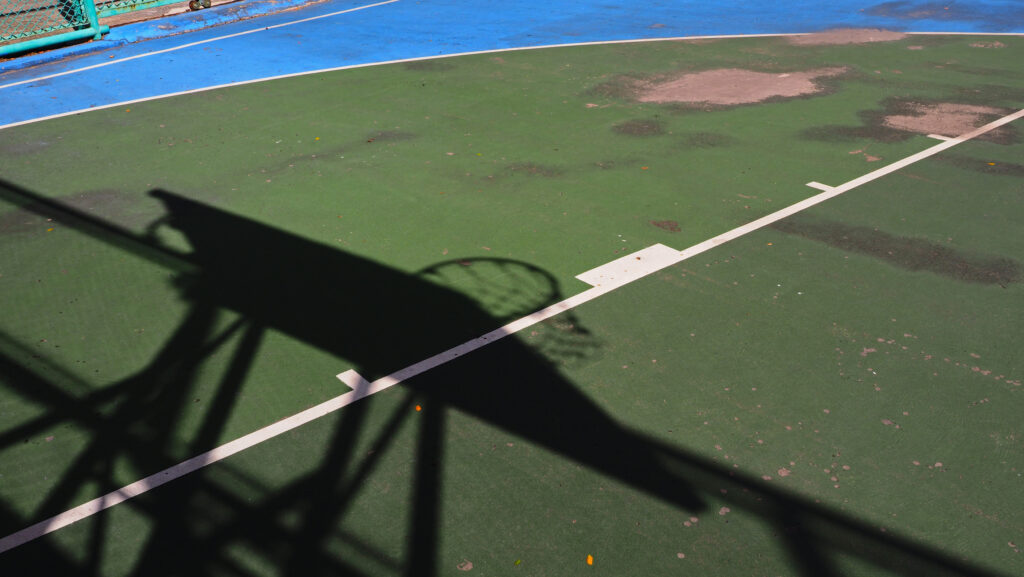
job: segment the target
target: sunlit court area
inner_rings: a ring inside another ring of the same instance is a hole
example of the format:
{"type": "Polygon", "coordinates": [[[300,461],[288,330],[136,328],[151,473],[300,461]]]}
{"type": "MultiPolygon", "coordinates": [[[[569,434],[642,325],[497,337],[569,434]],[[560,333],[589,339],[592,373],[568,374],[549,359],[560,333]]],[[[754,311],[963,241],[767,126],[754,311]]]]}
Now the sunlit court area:
{"type": "Polygon", "coordinates": [[[773,576],[1014,577],[1024,573],[1024,7],[1016,0],[775,2],[471,2],[467,0],[247,0],[220,2],[0,0],[0,576],[773,576]]]}

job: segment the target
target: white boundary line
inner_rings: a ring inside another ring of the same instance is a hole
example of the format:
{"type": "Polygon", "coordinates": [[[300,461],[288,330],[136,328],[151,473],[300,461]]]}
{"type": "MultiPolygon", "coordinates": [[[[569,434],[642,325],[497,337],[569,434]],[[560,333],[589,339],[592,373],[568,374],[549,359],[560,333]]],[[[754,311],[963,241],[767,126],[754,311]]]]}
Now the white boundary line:
{"type": "MultiPolygon", "coordinates": [[[[192,94],[244,85],[339,71],[429,60],[479,55],[547,49],[667,41],[756,38],[767,37],[796,36],[805,35],[801,33],[785,34],[727,35],[660,38],[653,38],[557,44],[496,49],[426,56],[332,67],[233,82],[129,100],[97,106],[1,125],[0,130],[27,124],[90,112],[192,94]]],[[[165,50],[137,55],[132,57],[83,68],[21,81],[0,86],[0,90],[65,75],[165,52],[170,50],[165,50]]],[[[204,42],[226,38],[226,36],[204,42]]]]}
{"type": "Polygon", "coordinates": [[[927,149],[705,241],[672,255],[666,254],[667,246],[655,245],[578,275],[593,283],[608,278],[609,282],[598,284],[583,292],[512,322],[502,327],[370,383],[352,369],[336,377],[353,387],[352,391],[284,419],[162,471],[0,539],[0,554],[223,459],[338,410],[361,399],[379,392],[554,316],[583,304],[641,278],[728,242],[891,173],[1023,117],[1024,108],[963,135],[944,141],[927,149]],[[651,260],[633,268],[624,265],[634,260],[651,260]]]}
{"type": "MultiPolygon", "coordinates": [[[[495,49],[418,57],[332,67],[227,83],[123,101],[71,111],[0,125],[0,130],[95,111],[232,87],[277,80],[338,71],[446,58],[546,49],[639,43],[731,39],[785,37],[804,36],[814,33],[773,33],[767,34],[686,36],[681,37],[628,39],[624,40],[581,42],[495,49]]],[[[12,87],[114,64],[182,48],[181,47],[137,55],[131,57],[69,71],[4,85],[0,85],[0,90],[12,87]]],[[[1024,33],[963,33],[963,35],[980,36],[1024,36],[1024,33]]],[[[183,46],[185,47],[272,28],[270,27],[212,39],[183,46]]],[[[928,35],[954,34],[939,32],[916,32],[907,34],[928,35]]],[[[391,0],[385,2],[348,10],[352,11],[398,1],[391,0]]],[[[327,17],[331,15],[323,15],[315,18],[327,17]]]]}
{"type": "Polygon", "coordinates": [[[184,44],[170,48],[131,56],[84,67],[11,83],[4,85],[0,85],[0,90],[17,86],[100,68],[151,56],[172,52],[209,43],[289,26],[362,10],[394,3],[400,0],[386,0],[376,3],[352,8],[316,16],[269,26],[256,28],[245,31],[184,44]]]}

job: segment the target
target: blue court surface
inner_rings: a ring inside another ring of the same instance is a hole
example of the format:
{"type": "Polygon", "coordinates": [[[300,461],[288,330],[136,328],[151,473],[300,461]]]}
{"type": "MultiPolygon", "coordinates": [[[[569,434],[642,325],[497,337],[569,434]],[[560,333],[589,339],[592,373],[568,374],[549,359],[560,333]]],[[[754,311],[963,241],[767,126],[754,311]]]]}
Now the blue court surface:
{"type": "MultiPolygon", "coordinates": [[[[759,2],[733,1],[663,1],[611,3],[595,1],[549,2],[533,0],[478,2],[463,0],[398,0],[382,3],[345,0],[333,0],[278,14],[136,43],[120,44],[122,40],[160,33],[152,24],[133,24],[93,44],[111,48],[26,68],[16,59],[0,64],[0,126],[63,113],[256,79],[397,60],[492,50],[590,42],[717,35],[790,34],[848,27],[923,32],[1024,33],[1024,3],[1017,0],[990,0],[970,2],[898,1],[877,3],[856,0],[759,2]]],[[[182,25],[163,25],[169,34],[200,26],[203,17],[216,22],[233,4],[202,12],[199,21],[191,14],[177,16],[182,25]]],[[[29,60],[50,60],[62,53],[58,52],[29,60]]],[[[83,51],[81,46],[63,52],[74,55],[83,51]]]]}

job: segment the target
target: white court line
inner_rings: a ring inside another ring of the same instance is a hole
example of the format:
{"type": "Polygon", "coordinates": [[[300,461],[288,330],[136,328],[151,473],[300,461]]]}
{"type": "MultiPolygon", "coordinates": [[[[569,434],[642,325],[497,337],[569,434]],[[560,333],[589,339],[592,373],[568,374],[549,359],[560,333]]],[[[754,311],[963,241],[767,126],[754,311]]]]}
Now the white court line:
{"type": "Polygon", "coordinates": [[[806,184],[806,186],[814,188],[819,190],[826,191],[832,191],[833,187],[814,181],[813,181],[806,184]]]}
{"type": "MultiPolygon", "coordinates": [[[[418,57],[340,66],[226,83],[205,87],[128,100],[19,121],[0,126],[0,130],[8,128],[101,110],[226,88],[289,78],[361,68],[456,57],[559,48],[658,42],[759,38],[789,37],[804,36],[814,33],[770,33],[768,34],[744,34],[691,36],[660,38],[649,38],[571,43],[505,48],[418,57]]],[[[158,54],[166,51],[157,51],[87,67],[0,86],[0,90],[10,87],[83,71],[147,56],[158,54]]],[[[974,36],[1024,36],[1022,33],[970,33],[974,36]]],[[[941,32],[918,32],[909,34],[930,35],[954,34],[941,32]]],[[[357,10],[389,3],[389,2],[352,9],[357,10]]],[[[229,38],[225,36],[208,41],[229,38]]]]}
{"type": "Polygon", "coordinates": [[[940,140],[949,140],[952,138],[943,135],[935,134],[928,134],[927,137],[930,138],[940,140]]]}
{"type": "Polygon", "coordinates": [[[12,87],[31,83],[118,64],[142,58],[176,51],[218,41],[294,25],[389,4],[397,2],[400,0],[387,0],[380,2],[293,21],[262,27],[185,44],[166,49],[145,53],[119,59],[112,60],[93,65],[16,82],[0,86],[0,90],[12,87]]]}
{"type": "MultiPolygon", "coordinates": [[[[340,66],[233,82],[145,97],[96,106],[0,125],[0,130],[13,127],[96,111],[216,90],[220,89],[331,72],[430,60],[489,54],[559,48],[672,41],[732,39],[796,36],[807,35],[804,33],[789,33],[783,34],[720,35],[661,38],[652,38],[558,44],[495,49],[418,57],[340,66]]],[[[161,53],[166,51],[157,51],[88,67],[0,86],[0,90],[10,87],[83,71],[98,67],[161,53]]],[[[376,4],[367,7],[380,5],[376,4]]]]}
{"type": "Polygon", "coordinates": [[[925,150],[705,241],[669,256],[662,245],[655,245],[578,275],[589,280],[602,280],[601,284],[495,330],[370,383],[353,370],[336,375],[340,380],[355,386],[354,390],[282,420],[58,515],[0,539],[0,553],[57,530],[105,509],[331,413],[366,397],[384,390],[563,312],[572,309],[634,281],[759,229],[961,143],[965,142],[1024,116],[1022,109],[959,137],[944,141],[925,150]],[[622,265],[637,258],[651,259],[652,265],[624,269],[622,265]],[[616,271],[612,282],[602,282],[611,271],[616,271]]]}

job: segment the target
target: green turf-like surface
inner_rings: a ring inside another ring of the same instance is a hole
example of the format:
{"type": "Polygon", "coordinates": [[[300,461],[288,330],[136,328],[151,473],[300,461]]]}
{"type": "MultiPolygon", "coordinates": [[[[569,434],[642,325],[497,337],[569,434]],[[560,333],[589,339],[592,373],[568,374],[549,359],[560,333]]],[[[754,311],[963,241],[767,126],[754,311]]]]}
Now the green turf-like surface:
{"type": "MultiPolygon", "coordinates": [[[[114,108],[0,132],[0,280],[5,312],[0,327],[0,530],[5,535],[347,391],[333,376],[351,367],[375,379],[587,288],[574,275],[655,243],[683,249],[817,193],[806,182],[837,185],[936,144],[935,139],[883,127],[879,119],[908,102],[975,104],[1013,111],[1024,102],[1021,38],[913,37],[898,42],[797,48],[780,39],[643,43],[502,53],[351,70],[262,83],[114,108]],[[783,73],[846,66],[817,96],[732,107],[687,107],[637,103],[624,92],[630,83],[686,71],[733,68],[783,73]]],[[[451,574],[498,575],[633,575],[1016,574],[1024,541],[1021,380],[1024,154],[1018,125],[993,139],[968,142],[604,296],[578,309],[0,557],[0,565],[42,558],[44,572],[116,575],[451,574]]]]}

